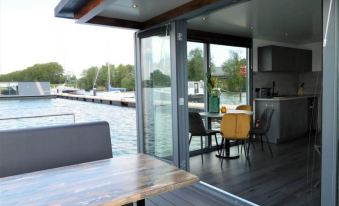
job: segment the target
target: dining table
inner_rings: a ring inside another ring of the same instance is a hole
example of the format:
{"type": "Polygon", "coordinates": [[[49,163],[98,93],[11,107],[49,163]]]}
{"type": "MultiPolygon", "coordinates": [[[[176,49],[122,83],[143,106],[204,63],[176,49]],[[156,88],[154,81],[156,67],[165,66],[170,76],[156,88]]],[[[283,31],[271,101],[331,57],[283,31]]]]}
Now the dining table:
{"type": "Polygon", "coordinates": [[[0,178],[0,205],[4,206],[23,205],[27,206],[52,205],[107,205],[114,206],[135,203],[139,206],[145,205],[145,198],[171,191],[193,184],[199,181],[198,177],[186,171],[180,169],[170,164],[145,154],[136,154],[79,164],[51,169],[0,178]]]}
{"type": "MultiPolygon", "coordinates": [[[[253,111],[244,110],[228,109],[226,113],[220,113],[222,112],[217,113],[207,112],[202,112],[198,113],[200,114],[202,118],[207,118],[207,128],[210,129],[211,129],[211,123],[213,119],[221,120],[224,115],[227,114],[246,114],[252,116],[254,115],[253,111]]],[[[230,140],[226,139],[225,140],[225,155],[223,155],[220,153],[219,153],[215,155],[219,158],[230,159],[234,159],[239,158],[239,155],[234,156],[230,156],[230,140]]],[[[208,137],[208,147],[211,148],[212,146],[212,138],[210,137],[208,137]]]]}

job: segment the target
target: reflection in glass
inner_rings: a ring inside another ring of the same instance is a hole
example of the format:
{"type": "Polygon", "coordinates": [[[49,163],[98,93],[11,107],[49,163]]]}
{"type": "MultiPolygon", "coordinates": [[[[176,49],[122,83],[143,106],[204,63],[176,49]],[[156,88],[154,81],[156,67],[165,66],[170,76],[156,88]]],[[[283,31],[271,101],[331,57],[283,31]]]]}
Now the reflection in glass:
{"type": "MultiPolygon", "coordinates": [[[[188,103],[189,111],[200,112],[204,111],[205,93],[205,84],[204,82],[206,73],[204,66],[204,44],[196,42],[188,42],[187,45],[188,79],[188,103]]],[[[201,148],[200,143],[200,138],[196,137],[193,137],[189,148],[191,152],[192,151],[197,150],[201,148]]]]}
{"type": "Polygon", "coordinates": [[[0,85],[0,95],[18,95],[18,83],[16,82],[1,82],[0,85]]]}
{"type": "Polygon", "coordinates": [[[152,155],[170,160],[172,160],[173,152],[172,129],[172,115],[171,92],[171,75],[170,52],[170,36],[153,36],[151,37],[143,38],[141,41],[141,66],[143,113],[144,146],[145,152],[152,155]]]}
{"type": "Polygon", "coordinates": [[[248,90],[248,76],[247,67],[248,63],[247,52],[247,48],[210,44],[211,58],[210,62],[211,68],[211,75],[218,78],[218,83],[217,87],[221,90],[220,103],[223,104],[229,108],[235,108],[235,106],[243,104],[248,104],[247,92],[248,90]]]}

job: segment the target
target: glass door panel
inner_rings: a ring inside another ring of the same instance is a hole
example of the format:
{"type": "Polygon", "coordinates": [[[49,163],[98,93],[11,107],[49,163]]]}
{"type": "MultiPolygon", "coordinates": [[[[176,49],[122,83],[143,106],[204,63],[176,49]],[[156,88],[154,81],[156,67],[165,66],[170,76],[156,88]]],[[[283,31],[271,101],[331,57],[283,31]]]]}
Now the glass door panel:
{"type": "Polygon", "coordinates": [[[161,158],[172,161],[173,159],[173,148],[172,125],[172,106],[171,77],[170,36],[163,34],[153,35],[155,36],[146,37],[141,39],[141,76],[143,125],[144,151],[146,153],[161,158]]]}
{"type": "MultiPolygon", "coordinates": [[[[220,90],[220,106],[225,106],[229,109],[235,109],[237,105],[249,104],[249,98],[248,90],[249,92],[248,84],[249,86],[248,64],[249,66],[248,48],[223,45],[210,44],[210,68],[211,76],[217,80],[216,88],[220,90]]],[[[216,121],[212,121],[211,126],[213,130],[220,130],[220,122],[216,121]]],[[[212,140],[212,145],[216,144],[213,138],[212,140]]]]}
{"type": "Polygon", "coordinates": [[[224,105],[228,108],[234,108],[239,105],[244,104],[248,104],[249,101],[248,96],[248,69],[247,71],[248,63],[248,48],[220,45],[211,44],[210,47],[211,60],[210,58],[211,75],[217,79],[217,88],[221,90],[220,100],[220,104],[224,105]]]}
{"type": "MultiPolygon", "coordinates": [[[[204,49],[204,43],[192,42],[187,42],[187,52],[188,74],[188,106],[190,112],[201,112],[205,111],[205,83],[206,75],[204,49]]],[[[192,139],[189,149],[192,151],[201,149],[200,138],[196,137],[192,139]]]]}

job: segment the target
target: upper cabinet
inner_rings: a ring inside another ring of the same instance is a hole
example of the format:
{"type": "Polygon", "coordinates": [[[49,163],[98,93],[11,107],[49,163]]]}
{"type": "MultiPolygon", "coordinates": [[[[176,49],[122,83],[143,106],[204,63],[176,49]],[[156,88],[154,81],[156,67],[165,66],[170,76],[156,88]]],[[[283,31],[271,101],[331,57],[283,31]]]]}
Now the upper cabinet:
{"type": "Polygon", "coordinates": [[[266,71],[289,72],[305,72],[312,71],[312,51],[310,50],[292,48],[277,46],[266,46],[258,48],[258,71],[266,71]]]}

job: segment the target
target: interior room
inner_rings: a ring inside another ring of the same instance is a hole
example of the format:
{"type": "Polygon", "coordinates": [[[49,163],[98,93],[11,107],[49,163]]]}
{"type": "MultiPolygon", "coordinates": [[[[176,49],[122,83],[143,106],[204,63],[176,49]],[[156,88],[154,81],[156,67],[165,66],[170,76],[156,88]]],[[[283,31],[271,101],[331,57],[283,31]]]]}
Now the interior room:
{"type": "Polygon", "coordinates": [[[201,136],[194,129],[198,124],[190,124],[190,134],[195,133],[190,141],[190,171],[206,182],[261,205],[281,205],[282,200],[288,205],[320,205],[320,170],[321,160],[320,156],[321,140],[320,133],[321,129],[322,67],[322,19],[321,0],[284,1],[254,0],[241,3],[188,20],[188,41],[187,46],[188,68],[188,89],[189,111],[200,113],[206,128],[220,132],[221,116],[210,114],[213,94],[210,82],[215,83],[212,87],[219,93],[220,108],[225,107],[230,112],[240,105],[250,105],[252,113],[252,130],[260,125],[260,121],[267,108],[273,110],[265,136],[253,134],[247,156],[248,143],[241,141],[230,141],[230,155],[240,155],[232,159],[219,158],[222,139],[221,133],[209,133],[201,136]]]}

